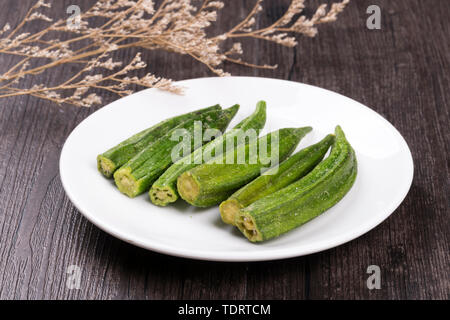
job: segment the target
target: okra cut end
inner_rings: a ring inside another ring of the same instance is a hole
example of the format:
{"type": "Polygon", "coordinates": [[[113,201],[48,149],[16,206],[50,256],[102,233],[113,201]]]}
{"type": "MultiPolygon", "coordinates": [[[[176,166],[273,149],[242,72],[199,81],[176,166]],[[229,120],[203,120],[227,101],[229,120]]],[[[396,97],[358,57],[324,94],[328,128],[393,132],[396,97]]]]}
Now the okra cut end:
{"type": "Polygon", "coordinates": [[[177,189],[181,197],[186,201],[191,204],[196,200],[199,195],[200,191],[199,183],[198,182],[190,172],[186,172],[184,173],[178,177],[177,184],[177,189]]]}
{"type": "Polygon", "coordinates": [[[163,187],[160,187],[154,186],[150,189],[149,194],[150,198],[153,204],[160,206],[166,206],[171,203],[174,202],[178,199],[177,193],[172,188],[167,186],[163,187]]]}
{"type": "Polygon", "coordinates": [[[119,190],[120,191],[128,196],[132,198],[138,195],[139,193],[138,181],[132,176],[130,167],[117,170],[114,174],[114,177],[115,183],[119,190]]]}
{"type": "Polygon", "coordinates": [[[111,178],[113,174],[116,169],[116,166],[114,162],[107,158],[101,155],[98,155],[97,158],[97,165],[99,172],[103,174],[105,177],[110,178],[111,178]]]}
{"type": "Polygon", "coordinates": [[[239,211],[235,218],[235,224],[238,228],[246,237],[249,241],[254,242],[258,242],[263,241],[263,238],[260,232],[257,228],[257,226],[255,221],[253,217],[249,214],[242,211],[239,211]]]}
{"type": "Polygon", "coordinates": [[[235,225],[235,218],[242,206],[236,199],[228,199],[220,204],[219,208],[221,217],[224,223],[232,225],[235,225]]]}

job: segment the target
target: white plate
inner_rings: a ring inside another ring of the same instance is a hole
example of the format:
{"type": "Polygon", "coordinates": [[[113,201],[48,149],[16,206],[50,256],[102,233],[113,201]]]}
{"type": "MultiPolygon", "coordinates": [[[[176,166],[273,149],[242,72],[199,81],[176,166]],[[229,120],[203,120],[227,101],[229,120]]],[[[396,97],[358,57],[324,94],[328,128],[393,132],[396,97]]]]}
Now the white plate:
{"type": "Polygon", "coordinates": [[[389,216],[400,204],[409,190],[413,176],[413,162],[409,148],[400,133],[387,121],[374,111],[351,99],[330,91],[300,83],[264,78],[242,77],[226,77],[222,78],[205,78],[181,81],[176,84],[186,88],[184,95],[176,95],[154,89],[145,90],[116,101],[94,113],[78,125],[65,142],[60,159],[60,175],[65,190],[70,199],[83,215],[100,228],[116,237],[138,246],[165,254],[198,259],[221,261],[247,261],[270,260],[304,255],[328,249],[349,241],[369,231],[389,216]],[[276,239],[260,244],[249,243],[236,229],[221,222],[218,208],[199,209],[189,206],[179,199],[176,205],[163,208],[152,205],[146,193],[132,200],[122,194],[114,187],[113,182],[102,177],[96,169],[96,156],[131,135],[162,120],[188,111],[218,103],[225,107],[238,103],[242,106],[230,127],[254,111],[256,102],[263,99],[268,103],[266,132],[282,127],[303,126],[312,126],[314,130],[301,141],[299,149],[318,141],[340,124],[356,152],[359,168],[357,179],[352,189],[338,204],[310,222],[276,239]]]}

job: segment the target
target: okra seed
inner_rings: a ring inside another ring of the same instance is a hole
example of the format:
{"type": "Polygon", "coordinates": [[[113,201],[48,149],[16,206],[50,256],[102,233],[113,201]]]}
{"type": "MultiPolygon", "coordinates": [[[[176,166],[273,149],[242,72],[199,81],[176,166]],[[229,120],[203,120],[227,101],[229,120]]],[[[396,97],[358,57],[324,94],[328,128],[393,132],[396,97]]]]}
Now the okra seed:
{"type": "Polygon", "coordinates": [[[255,228],[254,224],[252,220],[246,217],[244,217],[244,225],[246,229],[251,230],[255,230],[255,228]]]}

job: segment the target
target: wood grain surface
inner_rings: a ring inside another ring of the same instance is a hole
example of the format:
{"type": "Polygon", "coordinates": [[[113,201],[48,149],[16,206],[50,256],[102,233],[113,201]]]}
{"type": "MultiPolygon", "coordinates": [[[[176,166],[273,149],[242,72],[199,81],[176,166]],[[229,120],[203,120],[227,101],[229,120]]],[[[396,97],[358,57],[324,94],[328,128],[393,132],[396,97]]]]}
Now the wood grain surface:
{"type": "MultiPolygon", "coordinates": [[[[58,169],[59,154],[64,141],[77,124],[97,109],[62,107],[32,97],[15,97],[1,100],[0,109],[0,299],[338,299],[450,299],[449,244],[449,175],[450,25],[449,21],[450,1],[444,0],[354,0],[335,23],[322,26],[316,39],[300,38],[298,48],[291,49],[253,40],[244,43],[247,60],[256,63],[278,63],[277,70],[259,70],[228,64],[225,69],[233,74],[280,78],[311,84],[341,93],[369,106],[386,118],[403,134],[412,151],[415,164],[414,181],[408,196],[392,216],[376,228],[358,239],[336,248],[308,256],[279,261],[251,263],[227,263],[205,262],[171,257],[140,249],[116,239],[100,230],[85,219],[68,200],[61,185],[58,169]],[[366,8],[372,4],[378,4],[382,11],[382,30],[366,29],[366,8]],[[381,269],[381,290],[369,290],[366,285],[368,265],[379,265],[381,269]],[[82,270],[80,290],[66,288],[68,265],[79,265],[82,270]]],[[[178,80],[212,75],[205,67],[187,57],[160,51],[153,51],[142,54],[154,73],[178,80]]],[[[229,1],[212,30],[219,33],[244,16],[254,1],[229,1]]],[[[34,0],[1,0],[0,25],[18,23],[34,0]]],[[[290,1],[266,0],[264,13],[259,23],[266,24],[280,16],[290,1]]],[[[66,17],[66,7],[75,3],[85,10],[94,0],[53,0],[52,17],[66,17]]],[[[64,67],[60,72],[40,75],[37,79],[45,83],[53,77],[62,77],[74,67],[64,67]]],[[[4,71],[14,60],[10,57],[0,54],[0,71],[4,71]]],[[[117,56],[130,57],[135,49],[119,52],[117,56]]],[[[113,95],[103,94],[106,103],[115,100],[113,95]]],[[[307,7],[316,7],[319,1],[310,0],[307,7]]]]}

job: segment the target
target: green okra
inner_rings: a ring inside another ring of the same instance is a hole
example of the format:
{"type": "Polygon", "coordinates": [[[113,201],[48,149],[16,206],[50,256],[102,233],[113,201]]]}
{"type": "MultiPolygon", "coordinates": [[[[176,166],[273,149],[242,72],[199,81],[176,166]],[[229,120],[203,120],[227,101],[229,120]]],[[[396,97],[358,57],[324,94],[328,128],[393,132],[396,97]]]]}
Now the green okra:
{"type": "Polygon", "coordinates": [[[188,120],[207,112],[221,110],[220,104],[198,110],[167,119],[157,124],[134,135],[103,153],[97,156],[97,166],[99,171],[107,178],[111,178],[114,172],[151,143],[155,142],[159,138],[180,124],[188,120]]]}
{"type": "Polygon", "coordinates": [[[178,177],[177,184],[178,191],[181,197],[189,203],[195,206],[204,207],[211,206],[219,203],[227,198],[235,191],[261,174],[261,171],[265,168],[276,165],[276,163],[264,163],[268,159],[263,159],[264,151],[267,151],[267,155],[276,153],[278,162],[280,162],[287,158],[294,150],[300,141],[307,133],[311,131],[311,127],[303,128],[286,128],[278,130],[261,138],[250,141],[211,160],[184,173],[178,177]]]}
{"type": "Polygon", "coordinates": [[[224,131],[240,107],[236,105],[232,107],[224,110],[211,111],[202,114],[195,118],[185,121],[167,133],[154,143],[145,148],[114,173],[114,179],[116,184],[120,191],[130,197],[134,197],[148,190],[151,185],[172,163],[172,155],[174,148],[182,142],[177,141],[173,139],[173,134],[178,132],[176,130],[183,130],[187,135],[188,144],[186,146],[191,149],[200,147],[202,145],[194,145],[194,131],[197,127],[197,123],[201,126],[202,130],[212,128],[224,131]]]}
{"type": "Polygon", "coordinates": [[[252,242],[264,241],[276,237],[297,227],[311,220],[333,206],[342,199],[353,186],[357,173],[357,162],[355,152],[347,140],[340,126],[337,126],[335,132],[336,137],[330,155],[303,178],[272,194],[256,201],[239,211],[235,218],[235,224],[244,235],[252,242]]]}
{"type": "MultiPolygon", "coordinates": [[[[258,102],[254,113],[236,125],[233,129],[219,137],[199,148],[189,155],[181,159],[169,167],[153,184],[149,192],[150,200],[157,205],[164,206],[176,201],[179,197],[176,186],[178,177],[183,173],[201,164],[204,160],[205,155],[210,154],[213,156],[217,156],[223,153],[225,148],[229,148],[230,144],[234,147],[234,142],[239,133],[238,129],[243,131],[250,130],[259,130],[264,127],[266,119],[266,103],[263,101],[258,102]]],[[[239,143],[240,141],[235,142],[239,143]]]]}
{"type": "Polygon", "coordinates": [[[269,195],[283,188],[296,181],[311,171],[322,160],[329,148],[334,143],[334,135],[330,134],[316,144],[305,148],[293,155],[277,166],[267,171],[257,178],[234,193],[225,201],[221,203],[219,208],[222,220],[226,223],[234,225],[235,217],[239,210],[249,205],[259,199],[269,195]]]}

